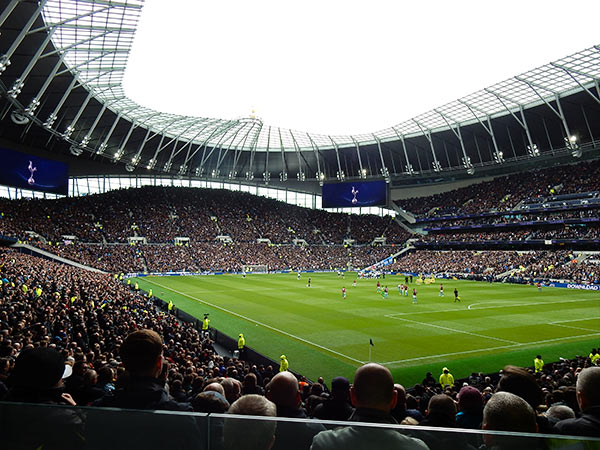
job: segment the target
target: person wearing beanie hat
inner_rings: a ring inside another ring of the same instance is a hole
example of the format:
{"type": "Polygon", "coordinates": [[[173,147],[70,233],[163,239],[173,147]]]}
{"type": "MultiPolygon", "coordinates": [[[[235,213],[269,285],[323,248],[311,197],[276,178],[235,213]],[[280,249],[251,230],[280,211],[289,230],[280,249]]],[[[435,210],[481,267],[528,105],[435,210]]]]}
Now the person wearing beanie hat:
{"type": "Polygon", "coordinates": [[[339,376],[333,379],[331,383],[331,393],[330,398],[318,405],[313,412],[313,417],[322,420],[330,420],[345,421],[351,416],[354,410],[350,402],[350,384],[347,378],[339,376]]]}
{"type": "Polygon", "coordinates": [[[480,429],[483,418],[483,398],[481,392],[476,388],[472,386],[465,386],[459,391],[458,398],[458,403],[459,411],[456,416],[456,423],[459,428],[480,429]]]}
{"type": "Polygon", "coordinates": [[[281,355],[280,360],[280,367],[279,371],[281,372],[286,371],[289,369],[289,363],[285,355],[281,355]]]}

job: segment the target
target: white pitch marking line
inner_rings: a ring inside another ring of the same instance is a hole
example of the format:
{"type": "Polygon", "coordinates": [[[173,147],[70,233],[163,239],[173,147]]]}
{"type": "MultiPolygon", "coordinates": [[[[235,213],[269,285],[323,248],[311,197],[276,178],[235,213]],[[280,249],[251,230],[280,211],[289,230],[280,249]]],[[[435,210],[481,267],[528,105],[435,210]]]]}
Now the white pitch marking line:
{"type": "MultiPolygon", "coordinates": [[[[493,306],[486,306],[479,308],[474,308],[470,310],[477,310],[501,308],[509,307],[522,306],[541,306],[545,305],[554,304],[586,302],[592,301],[595,299],[578,299],[574,300],[565,300],[550,302],[521,303],[505,303],[501,305],[493,306]]],[[[419,314],[444,313],[445,312],[456,312],[458,309],[436,310],[416,311],[400,313],[393,313],[385,315],[385,317],[399,316],[419,314]]],[[[498,301],[494,301],[477,303],[469,305],[468,309],[472,306],[480,304],[498,303],[502,301],[500,300],[498,301]]]]}
{"type": "Polygon", "coordinates": [[[395,317],[391,317],[391,319],[404,321],[420,325],[432,327],[441,329],[457,333],[461,333],[469,335],[488,339],[493,340],[515,344],[519,344],[518,342],[490,336],[479,334],[447,327],[442,326],[429,323],[421,322],[408,319],[401,318],[395,317]]]}
{"type": "Polygon", "coordinates": [[[242,315],[219,306],[197,298],[182,292],[152,281],[148,280],[147,281],[156,285],[197,301],[230,314],[272,330],[295,339],[339,356],[362,365],[365,361],[358,360],[336,351],[312,342],[284,331],[242,315]]]}
{"type": "Polygon", "coordinates": [[[600,319],[600,317],[591,317],[589,318],[564,320],[560,321],[550,322],[549,325],[554,325],[568,328],[580,330],[585,331],[593,331],[591,332],[597,331],[594,329],[587,328],[585,327],[580,327],[569,325],[563,325],[563,323],[576,322],[588,320],[595,320],[600,319]]]}
{"type": "Polygon", "coordinates": [[[442,354],[437,354],[420,357],[379,363],[383,365],[388,365],[400,363],[417,361],[427,359],[434,359],[463,354],[475,353],[487,351],[527,346],[559,341],[571,340],[572,339],[596,336],[600,335],[600,332],[597,332],[589,334],[550,339],[531,342],[521,343],[510,345],[484,348],[473,350],[450,353],[442,354]]]}

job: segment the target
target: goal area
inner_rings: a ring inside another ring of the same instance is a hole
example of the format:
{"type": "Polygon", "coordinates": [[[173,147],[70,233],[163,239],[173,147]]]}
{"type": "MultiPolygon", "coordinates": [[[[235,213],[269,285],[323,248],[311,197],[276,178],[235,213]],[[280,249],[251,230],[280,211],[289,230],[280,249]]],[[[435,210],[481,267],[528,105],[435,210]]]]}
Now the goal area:
{"type": "Polygon", "coordinates": [[[263,264],[257,264],[255,265],[242,265],[242,272],[247,273],[268,273],[268,266],[263,264]]]}

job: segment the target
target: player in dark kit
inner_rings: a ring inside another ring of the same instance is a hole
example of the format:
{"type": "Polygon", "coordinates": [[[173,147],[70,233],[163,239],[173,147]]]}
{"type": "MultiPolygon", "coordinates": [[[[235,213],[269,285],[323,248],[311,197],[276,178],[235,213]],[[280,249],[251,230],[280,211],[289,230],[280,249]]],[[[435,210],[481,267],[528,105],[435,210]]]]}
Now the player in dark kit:
{"type": "Polygon", "coordinates": [[[454,302],[459,302],[461,301],[459,295],[458,296],[458,291],[456,287],[454,290],[454,294],[455,298],[454,302]]]}

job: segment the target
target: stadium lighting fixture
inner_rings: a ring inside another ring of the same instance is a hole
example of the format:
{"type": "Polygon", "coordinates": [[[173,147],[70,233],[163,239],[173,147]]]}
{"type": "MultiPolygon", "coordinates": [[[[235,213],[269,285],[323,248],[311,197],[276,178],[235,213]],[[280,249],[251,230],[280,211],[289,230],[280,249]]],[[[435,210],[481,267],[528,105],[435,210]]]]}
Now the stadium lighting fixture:
{"type": "Polygon", "coordinates": [[[534,157],[536,157],[540,155],[540,153],[537,144],[533,144],[531,145],[527,145],[527,149],[529,156],[534,157]]]}
{"type": "Polygon", "coordinates": [[[21,93],[22,89],[24,86],[24,82],[19,78],[17,79],[16,79],[8,93],[10,97],[15,98],[21,93]]]}
{"type": "Polygon", "coordinates": [[[99,155],[103,154],[106,150],[107,149],[107,145],[106,143],[102,143],[99,147],[97,151],[98,156],[99,155]]]}
{"type": "MultiPolygon", "coordinates": [[[[441,163],[440,165],[439,161],[435,160],[432,164],[434,172],[441,172],[442,170],[441,163]]],[[[464,161],[464,158],[463,159],[464,161]]]]}
{"type": "Polygon", "coordinates": [[[25,112],[27,114],[33,115],[33,114],[37,109],[41,103],[39,99],[37,98],[33,98],[28,106],[26,107],[25,112]]]}
{"type": "Polygon", "coordinates": [[[130,163],[129,163],[125,165],[125,168],[127,172],[133,172],[135,169],[135,165],[130,163]]]}
{"type": "Polygon", "coordinates": [[[232,179],[237,177],[237,171],[229,171],[228,176],[229,179],[232,179]]]}
{"type": "Polygon", "coordinates": [[[0,74],[4,72],[9,65],[11,64],[10,59],[6,56],[8,55],[2,55],[0,58],[0,74]]]}
{"type": "Polygon", "coordinates": [[[582,156],[582,151],[578,143],[578,139],[576,135],[570,135],[569,137],[565,137],[564,139],[565,143],[567,149],[571,150],[572,157],[579,158],[582,156]]]}
{"type": "Polygon", "coordinates": [[[64,134],[63,132],[63,137],[66,139],[70,138],[74,130],[74,127],[71,125],[69,125],[65,130],[64,134]]]}
{"type": "Polygon", "coordinates": [[[195,176],[199,177],[200,176],[203,174],[203,169],[201,167],[197,167],[195,170],[195,176]]]}
{"type": "Polygon", "coordinates": [[[381,173],[384,178],[385,182],[389,184],[391,180],[390,181],[389,169],[386,167],[382,167],[380,170],[381,173]]]}
{"type": "Polygon", "coordinates": [[[280,172],[279,177],[281,182],[284,182],[288,180],[288,176],[287,172],[280,172]]]}
{"type": "Polygon", "coordinates": [[[265,184],[269,184],[270,178],[270,172],[263,172],[263,179],[265,184]]]}
{"type": "Polygon", "coordinates": [[[43,126],[47,129],[53,128],[52,127],[57,118],[57,115],[53,113],[48,117],[48,118],[43,124],[43,126]]]}
{"type": "Polygon", "coordinates": [[[178,175],[184,175],[186,173],[188,166],[184,164],[182,164],[179,169],[178,173],[180,174],[178,175]]]}
{"type": "Polygon", "coordinates": [[[218,178],[220,174],[220,170],[218,169],[213,169],[211,172],[211,177],[214,178],[218,178]]]}
{"type": "Polygon", "coordinates": [[[405,170],[408,175],[412,175],[414,174],[414,170],[412,164],[408,164],[405,166],[405,170]]]}
{"type": "Polygon", "coordinates": [[[248,181],[252,181],[254,178],[254,173],[252,172],[246,172],[245,175],[246,180],[248,181]]]}
{"type": "Polygon", "coordinates": [[[342,171],[338,171],[336,172],[336,176],[339,181],[344,181],[345,179],[345,174],[343,170],[342,171]]]}
{"type": "Polygon", "coordinates": [[[163,169],[166,172],[170,171],[171,167],[172,167],[172,163],[169,161],[168,161],[164,164],[163,169]]]}
{"type": "Polygon", "coordinates": [[[497,163],[504,163],[503,152],[499,151],[500,152],[494,153],[494,161],[497,163]]]}
{"type": "Polygon", "coordinates": [[[114,157],[113,156],[114,161],[119,161],[122,156],[124,152],[123,148],[119,149],[115,152],[114,157]]]}
{"type": "Polygon", "coordinates": [[[366,179],[367,177],[367,169],[364,168],[360,170],[359,177],[362,179],[366,179]]]}
{"type": "Polygon", "coordinates": [[[306,179],[305,173],[303,172],[299,172],[298,171],[297,176],[298,181],[300,181],[304,182],[306,179]]]}

